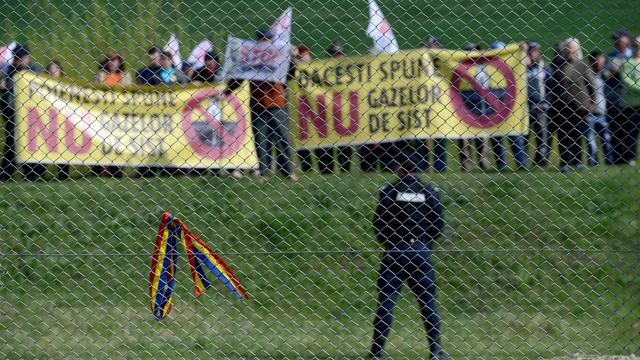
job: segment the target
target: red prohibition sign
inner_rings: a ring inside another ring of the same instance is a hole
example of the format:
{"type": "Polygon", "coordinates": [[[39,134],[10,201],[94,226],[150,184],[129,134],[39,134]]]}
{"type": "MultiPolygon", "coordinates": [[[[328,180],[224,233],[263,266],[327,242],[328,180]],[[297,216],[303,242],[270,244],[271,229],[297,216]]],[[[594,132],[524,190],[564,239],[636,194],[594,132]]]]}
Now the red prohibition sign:
{"type": "Polygon", "coordinates": [[[498,57],[478,57],[466,61],[458,65],[452,72],[450,94],[456,115],[466,124],[472,127],[479,128],[487,128],[496,126],[503,122],[510,116],[515,104],[517,89],[514,75],[511,69],[503,60],[498,57]],[[505,95],[504,99],[500,99],[478,82],[470,72],[471,67],[475,66],[481,64],[486,64],[496,69],[499,73],[503,75],[506,81],[505,95]],[[476,93],[495,111],[490,114],[475,114],[465,103],[460,91],[460,84],[462,80],[468,82],[476,93]]]}
{"type": "Polygon", "coordinates": [[[216,160],[226,159],[234,155],[243,145],[245,139],[248,123],[246,114],[242,107],[241,101],[233,95],[223,95],[221,90],[213,89],[207,89],[199,92],[192,96],[187,103],[183,111],[182,127],[189,143],[195,153],[203,157],[216,160]],[[220,120],[214,118],[203,105],[203,101],[220,99],[231,105],[234,110],[236,121],[235,125],[232,130],[228,130],[220,120]],[[212,146],[201,139],[194,127],[192,118],[194,113],[199,113],[205,118],[207,123],[221,142],[219,146],[212,146]]]}

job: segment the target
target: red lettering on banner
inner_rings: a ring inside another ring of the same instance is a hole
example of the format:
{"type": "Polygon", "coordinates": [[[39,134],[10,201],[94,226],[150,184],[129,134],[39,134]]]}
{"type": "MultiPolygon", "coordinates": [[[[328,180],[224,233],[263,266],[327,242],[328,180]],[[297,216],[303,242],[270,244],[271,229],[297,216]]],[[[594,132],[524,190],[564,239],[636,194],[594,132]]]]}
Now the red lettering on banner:
{"type": "MultiPolygon", "coordinates": [[[[28,139],[27,150],[33,154],[38,151],[37,137],[39,136],[43,138],[47,147],[47,152],[58,153],[58,145],[60,142],[58,131],[59,130],[58,117],[59,113],[56,108],[50,107],[47,112],[48,116],[48,122],[45,126],[45,124],[35,108],[29,109],[27,117],[28,127],[28,139]]],[[[64,122],[64,142],[66,149],[75,154],[81,154],[89,152],[91,148],[91,138],[85,132],[81,131],[81,143],[77,143],[76,138],[74,135],[75,126],[73,122],[69,120],[67,115],[64,122]]]]}
{"type": "Polygon", "coordinates": [[[334,94],[333,101],[333,106],[334,128],[337,134],[341,136],[347,136],[355,134],[359,128],[358,96],[357,92],[354,91],[349,93],[349,126],[345,127],[343,123],[342,114],[342,101],[343,97],[341,93],[334,94]]]}
{"type": "Polygon", "coordinates": [[[300,129],[299,140],[305,140],[309,138],[309,130],[308,123],[310,120],[321,138],[327,138],[327,128],[326,103],[324,95],[318,95],[316,100],[318,105],[318,112],[313,111],[307,97],[305,96],[299,97],[298,102],[298,111],[300,118],[299,123],[300,129]]]}
{"type": "Polygon", "coordinates": [[[68,150],[74,154],[81,154],[88,153],[91,148],[91,139],[84,131],[80,131],[81,135],[81,144],[77,144],[75,135],[74,134],[75,127],[73,123],[66,119],[65,122],[65,134],[64,138],[65,144],[68,150]]]}
{"type": "Polygon", "coordinates": [[[32,153],[34,153],[38,151],[37,137],[40,136],[44,139],[48,151],[56,153],[58,152],[57,147],[59,141],[57,136],[58,128],[57,116],[58,112],[53,107],[48,110],[49,121],[46,127],[36,108],[29,108],[27,117],[28,131],[28,141],[27,150],[32,153]]]}

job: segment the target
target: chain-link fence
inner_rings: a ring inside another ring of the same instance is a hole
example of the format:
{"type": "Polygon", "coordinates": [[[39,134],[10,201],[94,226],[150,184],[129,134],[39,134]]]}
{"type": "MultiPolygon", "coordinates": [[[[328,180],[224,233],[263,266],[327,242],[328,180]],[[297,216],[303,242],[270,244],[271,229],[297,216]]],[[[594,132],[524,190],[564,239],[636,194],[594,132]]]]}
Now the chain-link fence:
{"type": "Polygon", "coordinates": [[[2,3],[0,55],[3,123],[0,195],[0,356],[4,358],[337,358],[540,359],[640,354],[640,177],[636,165],[640,104],[640,4],[634,1],[500,2],[448,1],[383,1],[208,2],[192,0],[126,2],[54,0],[2,3]],[[158,225],[165,210],[177,217],[158,225]]]}

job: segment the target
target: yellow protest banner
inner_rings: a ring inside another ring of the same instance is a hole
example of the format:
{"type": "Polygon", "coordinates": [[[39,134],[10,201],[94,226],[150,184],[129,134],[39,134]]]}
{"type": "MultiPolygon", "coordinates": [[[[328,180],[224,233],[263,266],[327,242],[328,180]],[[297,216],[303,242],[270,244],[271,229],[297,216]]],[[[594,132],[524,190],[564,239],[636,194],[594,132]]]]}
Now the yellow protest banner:
{"type": "Polygon", "coordinates": [[[314,61],[297,65],[295,76],[290,82],[290,110],[294,140],[297,148],[312,148],[339,145],[374,143],[404,139],[431,138],[467,138],[522,134],[527,132],[528,124],[524,55],[516,44],[504,49],[484,52],[469,52],[446,50],[431,53],[417,50],[397,53],[314,61]]]}
{"type": "Polygon", "coordinates": [[[203,88],[190,87],[186,88],[107,88],[56,80],[44,75],[25,72],[16,75],[17,143],[18,162],[58,163],[84,165],[146,165],[211,168],[253,168],[258,166],[250,118],[248,85],[231,95],[222,95],[222,86],[203,88]]]}
{"type": "Polygon", "coordinates": [[[432,50],[426,53],[432,60],[437,69],[435,78],[441,83],[445,93],[432,107],[432,123],[440,132],[433,137],[481,137],[525,134],[528,130],[527,86],[526,77],[525,55],[518,44],[513,44],[501,49],[469,52],[454,50],[432,50]]]}

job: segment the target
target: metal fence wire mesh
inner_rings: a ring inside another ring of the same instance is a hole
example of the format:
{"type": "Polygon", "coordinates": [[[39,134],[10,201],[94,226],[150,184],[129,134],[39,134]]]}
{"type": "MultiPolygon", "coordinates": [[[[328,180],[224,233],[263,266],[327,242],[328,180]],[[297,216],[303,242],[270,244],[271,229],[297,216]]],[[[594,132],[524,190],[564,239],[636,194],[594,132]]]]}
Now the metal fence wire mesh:
{"type": "Polygon", "coordinates": [[[287,2],[174,0],[104,1],[5,1],[0,7],[0,48],[2,120],[0,186],[0,357],[11,359],[46,358],[373,358],[490,359],[631,358],[640,353],[640,175],[637,164],[640,117],[640,14],[638,1],[497,2],[473,1],[304,0],[287,2]],[[181,220],[160,226],[159,246],[154,253],[161,216],[166,211],[181,220]],[[212,287],[200,297],[194,296],[191,265],[196,272],[196,287],[212,287]],[[248,292],[247,302],[232,294],[238,284],[248,292]],[[218,259],[224,259],[238,283],[230,281],[218,259]],[[172,298],[166,293],[174,278],[172,298]]]}

